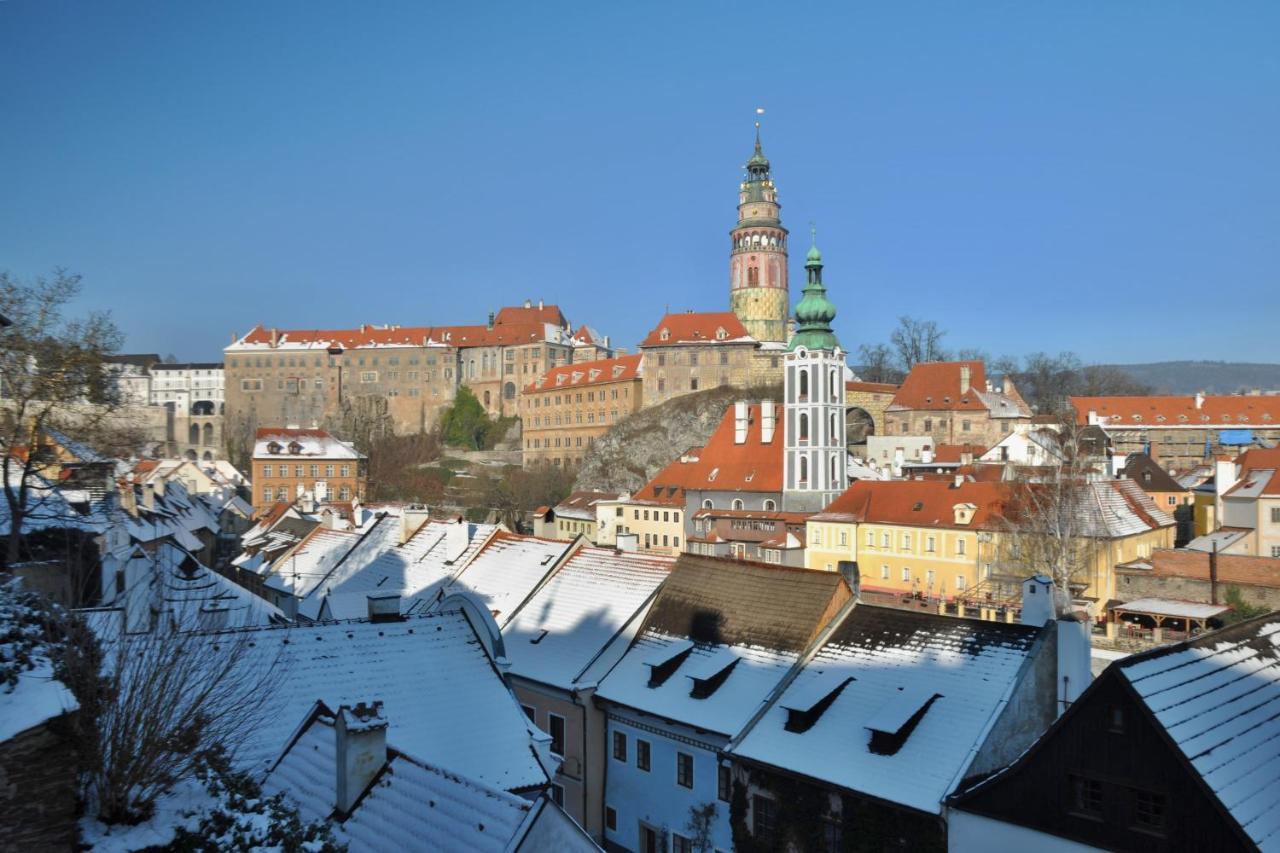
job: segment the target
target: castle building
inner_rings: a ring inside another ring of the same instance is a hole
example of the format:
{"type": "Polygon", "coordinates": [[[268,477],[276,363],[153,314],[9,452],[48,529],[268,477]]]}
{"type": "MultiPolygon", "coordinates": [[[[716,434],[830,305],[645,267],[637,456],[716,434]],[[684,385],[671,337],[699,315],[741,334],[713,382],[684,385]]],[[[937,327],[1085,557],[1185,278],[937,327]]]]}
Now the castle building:
{"type": "Polygon", "coordinates": [[[751,336],[761,342],[786,343],[789,310],[788,281],[787,229],[782,226],[777,191],[771,177],[769,160],[762,153],[758,121],[754,153],[746,165],[747,174],[740,187],[737,225],[731,232],[732,246],[730,268],[730,305],[751,336]]]}
{"type": "Polygon", "coordinates": [[[848,486],[845,422],[845,355],[831,327],[836,311],[826,294],[822,279],[823,262],[816,244],[808,252],[806,263],[807,280],[803,297],[796,307],[797,330],[786,351],[784,387],[786,416],[783,506],[788,511],[819,511],[836,498],[848,486]]]}
{"type": "Polygon", "coordinates": [[[541,465],[568,467],[579,464],[596,439],[617,423],[640,408],[642,398],[641,355],[630,355],[566,365],[551,369],[523,389],[520,415],[522,419],[524,448],[523,463],[526,468],[541,465]]]}

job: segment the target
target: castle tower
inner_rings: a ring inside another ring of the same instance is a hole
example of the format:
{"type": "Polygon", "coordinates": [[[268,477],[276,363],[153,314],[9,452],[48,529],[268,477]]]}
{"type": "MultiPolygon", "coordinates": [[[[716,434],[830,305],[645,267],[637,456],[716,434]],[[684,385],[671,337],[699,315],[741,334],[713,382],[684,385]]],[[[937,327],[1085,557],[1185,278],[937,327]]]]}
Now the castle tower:
{"type": "Polygon", "coordinates": [[[747,176],[740,186],[737,226],[732,230],[730,306],[752,336],[763,342],[786,342],[789,309],[787,251],[787,230],[782,226],[776,188],[771,179],[769,161],[763,156],[758,121],[754,153],[746,165],[747,176]]]}
{"type": "Polygon", "coordinates": [[[795,312],[797,327],[785,357],[785,406],[784,509],[788,511],[819,511],[847,488],[847,454],[845,428],[845,356],[831,327],[836,310],[827,298],[822,279],[823,262],[815,240],[806,258],[806,286],[795,312]]]}

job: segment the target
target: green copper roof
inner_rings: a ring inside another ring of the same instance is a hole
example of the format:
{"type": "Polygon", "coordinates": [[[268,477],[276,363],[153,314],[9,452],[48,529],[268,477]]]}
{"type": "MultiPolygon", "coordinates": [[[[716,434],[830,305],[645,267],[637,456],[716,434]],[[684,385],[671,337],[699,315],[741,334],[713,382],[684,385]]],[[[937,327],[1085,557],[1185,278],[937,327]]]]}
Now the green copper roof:
{"type": "Polygon", "coordinates": [[[827,298],[825,287],[822,282],[822,259],[815,241],[808,253],[806,261],[807,281],[802,297],[795,310],[797,329],[788,347],[790,352],[802,346],[812,350],[833,350],[840,345],[830,325],[836,314],[836,308],[827,298]]]}

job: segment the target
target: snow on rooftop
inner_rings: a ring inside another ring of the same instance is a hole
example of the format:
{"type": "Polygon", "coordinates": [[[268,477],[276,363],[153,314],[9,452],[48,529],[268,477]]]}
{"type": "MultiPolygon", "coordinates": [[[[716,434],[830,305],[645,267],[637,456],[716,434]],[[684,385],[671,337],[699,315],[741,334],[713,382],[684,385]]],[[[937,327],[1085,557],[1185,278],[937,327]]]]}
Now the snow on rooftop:
{"type": "MultiPolygon", "coordinates": [[[[334,825],[336,839],[351,851],[413,850],[424,846],[443,851],[506,851],[519,832],[535,803],[406,756],[393,750],[386,771],[378,776],[347,819],[334,825]]],[[[264,793],[285,793],[305,821],[328,819],[335,806],[336,755],[335,732],[331,718],[322,715],[311,722],[264,782],[264,793]]]]}
{"type": "Polygon", "coordinates": [[[500,530],[447,586],[446,594],[465,591],[473,593],[489,607],[500,627],[504,626],[515,610],[550,572],[558,559],[568,550],[572,542],[513,535],[500,530]]]}
{"type": "Polygon", "coordinates": [[[304,539],[274,562],[265,582],[267,586],[301,598],[308,596],[327,578],[332,570],[346,555],[360,538],[358,534],[316,526],[304,539]]]}
{"type": "Polygon", "coordinates": [[[648,687],[652,664],[669,659],[680,650],[692,645],[687,638],[669,636],[650,629],[644,633],[603,681],[597,693],[601,698],[730,737],[735,736],[799,656],[795,653],[751,646],[694,646],[687,657],[660,686],[648,687]],[[723,683],[706,698],[694,698],[692,679],[684,677],[688,673],[699,673],[725,659],[726,652],[740,659],[723,683]]]}
{"type": "Polygon", "coordinates": [[[1157,615],[1198,619],[1206,619],[1231,609],[1227,606],[1158,598],[1142,598],[1118,605],[1113,608],[1127,612],[1134,612],[1157,615]]]}
{"type": "Polygon", "coordinates": [[[675,558],[616,552],[609,549],[585,547],[573,554],[547,583],[517,612],[503,630],[505,648],[513,673],[536,681],[569,689],[605,647],[613,640],[667,577],[675,558]]]}
{"type": "Polygon", "coordinates": [[[449,528],[458,526],[457,522],[429,521],[402,545],[384,551],[373,561],[333,586],[327,597],[328,618],[360,618],[367,614],[367,598],[370,594],[392,592],[400,594],[402,613],[417,613],[429,606],[439,592],[468,561],[495,530],[496,526],[461,522],[465,525],[466,547],[459,555],[450,560],[449,528]]]}
{"type": "Polygon", "coordinates": [[[1280,850],[1280,788],[1275,784],[1280,763],[1280,635],[1280,620],[1273,614],[1217,631],[1180,645],[1115,663],[1174,743],[1237,822],[1262,850],[1280,850]]]}
{"type": "MultiPolygon", "coordinates": [[[[298,606],[299,614],[310,619],[318,619],[327,594],[364,570],[384,554],[398,546],[401,533],[401,519],[394,515],[382,514],[360,534],[360,538],[330,570],[322,580],[310,589],[298,606]]],[[[358,613],[353,616],[367,615],[358,613]]]]}
{"type": "Polygon", "coordinates": [[[508,791],[547,783],[547,775],[537,758],[525,715],[485,651],[469,621],[458,611],[444,611],[396,622],[335,622],[306,626],[266,628],[204,635],[201,640],[210,645],[213,660],[220,645],[235,642],[241,665],[270,676],[261,719],[237,756],[248,771],[265,771],[318,700],[332,708],[380,699],[389,722],[388,739],[425,761],[508,791]]]}
{"type": "Polygon", "coordinates": [[[926,812],[940,813],[941,803],[970,761],[971,752],[1005,695],[1010,691],[1039,631],[1035,628],[945,617],[858,604],[779,698],[730,751],[743,757],[926,812]],[[871,727],[899,724],[911,704],[909,717],[921,706],[915,700],[939,694],[894,754],[877,754],[870,750],[871,727]],[[809,710],[844,680],[851,679],[806,731],[786,731],[790,709],[809,710]]]}

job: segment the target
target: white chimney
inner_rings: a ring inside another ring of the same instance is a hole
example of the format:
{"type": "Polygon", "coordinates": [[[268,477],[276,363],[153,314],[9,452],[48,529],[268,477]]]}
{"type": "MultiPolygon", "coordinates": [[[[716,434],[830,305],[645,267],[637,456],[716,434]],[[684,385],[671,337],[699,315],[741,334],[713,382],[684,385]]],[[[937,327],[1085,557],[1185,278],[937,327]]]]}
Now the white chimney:
{"type": "Polygon", "coordinates": [[[746,442],[748,427],[748,403],[745,401],[738,401],[734,403],[735,411],[735,444],[743,444],[746,442]]]}
{"type": "Polygon", "coordinates": [[[765,400],[760,402],[761,410],[761,440],[763,444],[771,444],[776,425],[776,418],[775,403],[771,400],[765,400]]]}
{"type": "Polygon", "coordinates": [[[618,551],[632,553],[638,551],[638,534],[629,532],[627,533],[618,533],[616,537],[616,547],[618,551]]]}
{"type": "Polygon", "coordinates": [[[970,389],[971,373],[970,366],[962,364],[959,369],[960,377],[960,387],[959,392],[962,396],[970,389]]]}
{"type": "Polygon", "coordinates": [[[386,741],[387,720],[383,713],[383,702],[375,701],[371,707],[361,702],[354,709],[346,705],[341,706],[335,718],[336,756],[336,811],[344,816],[349,814],[351,809],[377,773],[382,769],[387,760],[386,741]]]}
{"type": "Polygon", "coordinates": [[[1055,619],[1058,613],[1058,606],[1055,601],[1055,587],[1051,579],[1043,574],[1025,578],[1022,583],[1022,596],[1021,623],[1026,625],[1041,626],[1055,619]]]}
{"type": "Polygon", "coordinates": [[[420,504],[411,504],[402,511],[401,518],[400,545],[406,542],[429,520],[429,512],[427,506],[420,504]]]}
{"type": "Polygon", "coordinates": [[[961,488],[965,481],[965,475],[957,472],[954,476],[954,482],[953,487],[957,489],[961,488]]]}
{"type": "Polygon", "coordinates": [[[934,453],[931,447],[924,447],[921,452],[921,461],[925,464],[932,464],[934,457],[934,453]]]}
{"type": "Polygon", "coordinates": [[[1195,396],[1195,408],[1198,410],[1202,409],[1205,398],[1204,392],[1197,392],[1195,396]]]}
{"type": "Polygon", "coordinates": [[[445,558],[447,563],[451,563],[462,557],[468,547],[470,539],[469,532],[469,523],[462,517],[448,524],[446,531],[445,558]]]}

